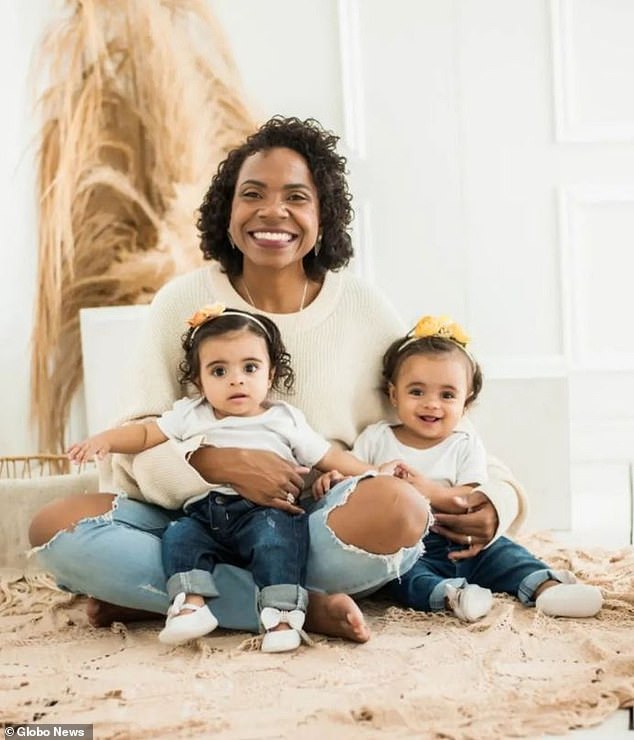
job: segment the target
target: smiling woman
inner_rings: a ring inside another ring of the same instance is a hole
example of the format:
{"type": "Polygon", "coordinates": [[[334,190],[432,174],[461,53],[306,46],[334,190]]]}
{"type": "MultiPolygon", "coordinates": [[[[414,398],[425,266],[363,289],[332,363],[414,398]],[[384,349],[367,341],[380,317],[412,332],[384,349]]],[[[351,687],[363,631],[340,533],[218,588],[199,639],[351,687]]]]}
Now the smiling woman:
{"type": "Polygon", "coordinates": [[[254,154],[246,160],[241,168],[235,192],[228,235],[233,244],[243,255],[243,268],[240,286],[234,286],[255,308],[283,313],[279,300],[282,295],[287,299],[290,310],[300,310],[315,297],[319,289],[319,282],[309,280],[304,271],[302,260],[319,243],[319,201],[316,187],[306,162],[297,152],[287,148],[276,148],[254,154]],[[266,270],[278,285],[278,295],[265,295],[259,290],[250,291],[248,285],[260,285],[260,276],[266,270]]]}
{"type": "MultiPolygon", "coordinates": [[[[296,383],[292,399],[314,429],[337,446],[350,448],[363,427],[390,414],[379,388],[382,350],[403,333],[403,325],[383,296],[343,269],[353,254],[348,229],[353,214],[345,176],[345,159],[336,153],[337,138],[314,121],[275,117],[231,151],[214,176],[200,210],[201,251],[212,264],[169,282],[154,298],[139,349],[142,362],[130,379],[128,420],[159,416],[183,393],[177,374],[183,320],[205,304],[217,301],[243,312],[257,308],[275,321],[293,361],[296,383]]],[[[122,491],[137,500],[119,499],[113,511],[112,495],[96,494],[54,503],[34,518],[30,536],[44,565],[55,574],[58,583],[75,592],[93,594],[91,617],[94,625],[166,612],[169,602],[160,555],[161,537],[177,512],[168,509],[173,490],[203,496],[214,483],[228,484],[251,503],[291,513],[302,512],[290,501],[306,487],[299,467],[271,452],[205,446],[189,443],[160,445],[133,458],[115,454],[101,481],[101,490],[122,491]],[[89,565],[82,555],[88,549],[92,555],[89,565]],[[123,612],[112,604],[139,610],[123,612]],[[106,515],[95,522],[96,510],[106,515]]],[[[319,502],[304,505],[309,515],[310,542],[305,583],[311,593],[306,616],[308,629],[364,641],[369,637],[362,615],[351,596],[368,594],[408,571],[419,556],[421,539],[428,526],[428,502],[407,482],[390,476],[341,481],[319,502]]],[[[468,536],[484,544],[521,516],[520,494],[502,465],[492,469],[487,487],[472,494],[470,514],[457,506],[453,513],[456,542],[468,536]]],[[[220,564],[213,570],[219,593],[213,598],[213,611],[222,627],[259,630],[261,597],[248,570],[220,564]]],[[[283,399],[289,394],[283,389],[271,395],[283,399]]]]}

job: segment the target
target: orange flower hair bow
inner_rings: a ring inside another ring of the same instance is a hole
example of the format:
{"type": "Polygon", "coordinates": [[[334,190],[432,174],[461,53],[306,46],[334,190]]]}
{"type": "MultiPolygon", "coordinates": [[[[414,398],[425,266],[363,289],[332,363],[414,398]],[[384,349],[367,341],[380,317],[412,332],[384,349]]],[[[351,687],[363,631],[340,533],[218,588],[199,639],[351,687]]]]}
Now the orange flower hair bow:
{"type": "Polygon", "coordinates": [[[192,329],[195,329],[210,320],[216,318],[222,314],[226,308],[224,304],[218,302],[213,304],[204,306],[195,312],[187,321],[187,322],[192,329]]]}

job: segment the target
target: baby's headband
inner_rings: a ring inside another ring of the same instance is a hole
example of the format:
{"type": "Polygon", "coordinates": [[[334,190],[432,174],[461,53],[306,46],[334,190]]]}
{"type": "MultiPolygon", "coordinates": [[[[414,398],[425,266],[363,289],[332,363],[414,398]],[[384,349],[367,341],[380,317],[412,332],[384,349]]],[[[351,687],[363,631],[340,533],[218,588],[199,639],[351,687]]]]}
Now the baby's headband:
{"type": "Polygon", "coordinates": [[[224,304],[220,303],[213,304],[204,306],[194,313],[192,317],[186,320],[190,327],[190,331],[189,342],[193,341],[195,335],[199,328],[208,322],[213,320],[221,316],[239,316],[247,319],[258,325],[262,329],[269,341],[273,341],[269,330],[265,324],[256,317],[249,313],[231,309],[227,310],[224,304]]]}
{"type": "Polygon", "coordinates": [[[419,339],[430,337],[439,337],[451,341],[466,354],[469,359],[474,370],[476,367],[476,360],[467,348],[470,338],[468,334],[463,330],[461,326],[445,315],[437,317],[428,315],[421,318],[410,332],[406,336],[398,348],[399,353],[406,347],[419,339]]]}

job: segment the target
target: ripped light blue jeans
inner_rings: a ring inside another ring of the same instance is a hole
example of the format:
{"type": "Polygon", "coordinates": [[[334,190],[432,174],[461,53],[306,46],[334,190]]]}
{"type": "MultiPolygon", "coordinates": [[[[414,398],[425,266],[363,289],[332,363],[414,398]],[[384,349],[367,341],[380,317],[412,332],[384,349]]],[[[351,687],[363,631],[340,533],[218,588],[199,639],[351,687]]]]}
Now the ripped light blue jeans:
{"type": "MultiPolygon", "coordinates": [[[[48,543],[34,550],[41,566],[51,573],[60,587],[74,593],[85,594],[113,604],[163,614],[167,612],[169,604],[161,553],[161,537],[169,523],[181,515],[181,511],[171,511],[119,495],[109,514],[82,520],[70,531],[62,530],[48,543]]],[[[344,592],[356,597],[372,593],[410,569],[423,550],[421,542],[390,555],[373,554],[341,541],[327,525],[327,516],[333,509],[344,504],[362,477],[347,479],[338,484],[319,502],[311,502],[305,507],[309,515],[310,547],[307,565],[306,589],[331,593],[344,592]]],[[[234,565],[218,564],[214,570],[214,579],[218,594],[214,601],[214,613],[221,627],[259,632],[260,596],[251,573],[234,565]]]]}

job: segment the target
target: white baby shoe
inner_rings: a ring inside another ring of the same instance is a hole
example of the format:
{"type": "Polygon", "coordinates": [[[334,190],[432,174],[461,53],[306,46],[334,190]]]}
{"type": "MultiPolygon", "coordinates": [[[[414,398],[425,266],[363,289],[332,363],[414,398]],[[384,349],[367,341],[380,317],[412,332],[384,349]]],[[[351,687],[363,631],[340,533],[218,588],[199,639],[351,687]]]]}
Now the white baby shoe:
{"type": "Polygon", "coordinates": [[[490,610],[493,604],[493,596],[490,590],[474,584],[465,584],[464,586],[457,588],[449,584],[445,585],[445,593],[451,610],[455,616],[464,621],[469,622],[474,622],[486,615],[490,610]]]}
{"type": "Polygon", "coordinates": [[[594,616],[600,611],[603,601],[600,589],[591,585],[575,583],[560,583],[542,591],[536,600],[535,607],[547,615],[553,616],[581,618],[594,616]]]}
{"type": "Polygon", "coordinates": [[[199,606],[185,603],[186,594],[181,591],[175,598],[167,613],[167,617],[165,626],[158,636],[160,642],[170,645],[178,645],[207,634],[216,629],[218,622],[216,618],[206,605],[199,606]]]}
{"type": "Polygon", "coordinates": [[[285,611],[270,607],[264,607],[260,615],[261,622],[266,632],[263,638],[261,648],[262,652],[285,652],[295,650],[301,643],[302,637],[307,638],[302,628],[305,620],[305,613],[299,610],[285,611]],[[271,631],[281,623],[289,624],[290,629],[271,631]]]}

